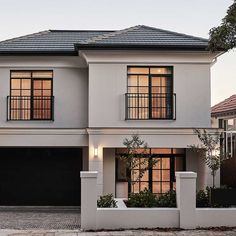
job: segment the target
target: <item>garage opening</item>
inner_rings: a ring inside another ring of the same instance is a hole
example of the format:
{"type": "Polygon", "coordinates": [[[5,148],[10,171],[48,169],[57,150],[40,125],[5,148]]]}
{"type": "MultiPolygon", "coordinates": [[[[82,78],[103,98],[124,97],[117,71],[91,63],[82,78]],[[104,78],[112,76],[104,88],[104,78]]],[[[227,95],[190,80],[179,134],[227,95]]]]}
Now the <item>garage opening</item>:
{"type": "Polygon", "coordinates": [[[82,169],[82,148],[14,148],[10,148],[0,148],[0,205],[5,206],[80,206],[80,172],[82,169]]]}

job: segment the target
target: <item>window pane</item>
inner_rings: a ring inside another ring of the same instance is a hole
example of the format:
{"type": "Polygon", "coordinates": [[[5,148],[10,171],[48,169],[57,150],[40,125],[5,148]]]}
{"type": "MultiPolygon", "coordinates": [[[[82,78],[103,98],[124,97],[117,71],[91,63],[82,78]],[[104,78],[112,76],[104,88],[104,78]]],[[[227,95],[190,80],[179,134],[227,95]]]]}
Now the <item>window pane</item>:
{"type": "Polygon", "coordinates": [[[153,175],[153,181],[161,181],[161,175],[160,174],[161,170],[154,170],[152,171],[153,175]]]}
{"type": "Polygon", "coordinates": [[[161,77],[152,77],[152,81],[150,82],[152,82],[152,86],[161,86],[161,77]]]}
{"type": "Polygon", "coordinates": [[[161,81],[161,86],[167,86],[167,77],[160,77],[161,81]]]}
{"type": "Polygon", "coordinates": [[[138,84],[138,78],[137,80],[138,76],[128,76],[128,86],[137,86],[138,84]]]}
{"type": "Polygon", "coordinates": [[[11,90],[11,96],[20,96],[20,90],[11,90]]]}
{"type": "Polygon", "coordinates": [[[154,158],[152,159],[156,162],[154,166],[153,164],[153,169],[160,169],[161,167],[161,158],[154,158]]]}
{"type": "Polygon", "coordinates": [[[135,193],[139,193],[139,181],[138,183],[136,182],[137,183],[132,183],[132,192],[135,193]]]}
{"type": "MultiPolygon", "coordinates": [[[[148,93],[149,88],[147,87],[139,87],[139,93],[148,93]]],[[[147,98],[148,98],[148,97],[147,96],[147,98]]]]}
{"type": "Polygon", "coordinates": [[[141,181],[148,181],[149,179],[149,171],[145,171],[145,172],[143,176],[140,180],[141,181]]]}
{"type": "Polygon", "coordinates": [[[170,183],[168,182],[162,182],[162,193],[168,192],[170,189],[170,183]]]}
{"type": "Polygon", "coordinates": [[[170,158],[162,158],[162,169],[170,169],[170,158]]]}
{"type": "Polygon", "coordinates": [[[128,70],[128,74],[149,74],[149,68],[145,67],[129,67],[128,70]]]}
{"type": "Polygon", "coordinates": [[[152,148],[151,150],[152,154],[171,154],[171,148],[152,148]]]}
{"type": "Polygon", "coordinates": [[[152,186],[153,193],[160,193],[161,191],[160,186],[160,182],[154,182],[153,181],[152,186]]]}
{"type": "Polygon", "coordinates": [[[162,181],[170,181],[170,171],[168,170],[162,170],[162,181]]]}
{"type": "Polygon", "coordinates": [[[43,89],[51,89],[51,81],[49,80],[44,80],[42,81],[43,85],[43,89]]]}
{"type": "Polygon", "coordinates": [[[141,182],[140,185],[141,183],[140,190],[141,191],[142,191],[149,188],[149,186],[148,182],[141,182]]]}
{"type": "Polygon", "coordinates": [[[53,74],[53,72],[51,71],[40,71],[36,72],[33,72],[32,75],[33,78],[52,78],[53,74]]]}
{"type": "Polygon", "coordinates": [[[149,85],[148,76],[139,76],[139,86],[148,86],[149,85]]]}
{"type": "Polygon", "coordinates": [[[166,67],[159,67],[153,68],[155,67],[151,68],[153,67],[150,68],[150,73],[153,74],[171,74],[172,73],[170,68],[166,67]]]}
{"type": "Polygon", "coordinates": [[[128,87],[128,93],[138,93],[138,87],[128,87]]]}
{"type": "Polygon", "coordinates": [[[31,80],[29,79],[22,79],[22,89],[30,89],[31,87],[31,80]]]}
{"type": "Polygon", "coordinates": [[[11,82],[11,89],[20,89],[21,87],[21,80],[19,79],[12,79],[11,82]]]}
{"type": "Polygon", "coordinates": [[[21,93],[22,96],[30,96],[31,94],[31,90],[22,90],[21,93]]]}
{"type": "Polygon", "coordinates": [[[152,87],[152,89],[151,87],[152,93],[161,93],[161,87],[152,87]]]}
{"type": "Polygon", "coordinates": [[[42,90],[34,90],[33,93],[34,96],[42,96],[42,90]]]}
{"type": "Polygon", "coordinates": [[[41,95],[46,96],[51,96],[51,90],[43,90],[43,94],[41,95]]]}
{"type": "Polygon", "coordinates": [[[42,89],[42,81],[40,80],[34,80],[33,84],[34,83],[33,85],[35,90],[36,89],[42,89]]]}
{"type": "Polygon", "coordinates": [[[139,176],[139,171],[137,168],[136,170],[132,170],[131,173],[131,180],[133,181],[137,181],[139,176]]]}
{"type": "Polygon", "coordinates": [[[16,72],[11,72],[11,78],[31,78],[31,72],[22,72],[18,71],[20,72],[14,71],[16,72]]]}

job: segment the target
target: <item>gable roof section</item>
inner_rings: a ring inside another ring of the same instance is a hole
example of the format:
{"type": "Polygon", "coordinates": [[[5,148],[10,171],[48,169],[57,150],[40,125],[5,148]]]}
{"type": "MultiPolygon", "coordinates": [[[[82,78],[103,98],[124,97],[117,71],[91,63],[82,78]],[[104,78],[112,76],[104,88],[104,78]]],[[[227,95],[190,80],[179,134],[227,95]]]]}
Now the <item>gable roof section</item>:
{"type": "Polygon", "coordinates": [[[230,116],[235,115],[236,117],[236,94],[234,95],[233,95],[221,102],[217,104],[211,108],[211,116],[213,117],[217,117],[230,116]]]}
{"type": "Polygon", "coordinates": [[[93,30],[52,30],[44,31],[28,35],[7,40],[0,42],[0,55],[37,54],[61,54],[76,55],[78,50],[86,48],[87,49],[150,49],[173,50],[177,49],[184,50],[207,50],[208,40],[201,38],[169,31],[146,26],[140,25],[121,30],[113,31],[93,30]]]}
{"type": "Polygon", "coordinates": [[[143,48],[148,49],[146,48],[166,49],[178,49],[185,50],[183,49],[200,50],[206,50],[208,45],[208,40],[201,38],[188,35],[160,29],[146,26],[142,25],[137,26],[131,27],[126,29],[108,33],[90,38],[81,42],[75,45],[79,48],[77,49],[86,48],[119,48],[128,48],[143,48]]]}

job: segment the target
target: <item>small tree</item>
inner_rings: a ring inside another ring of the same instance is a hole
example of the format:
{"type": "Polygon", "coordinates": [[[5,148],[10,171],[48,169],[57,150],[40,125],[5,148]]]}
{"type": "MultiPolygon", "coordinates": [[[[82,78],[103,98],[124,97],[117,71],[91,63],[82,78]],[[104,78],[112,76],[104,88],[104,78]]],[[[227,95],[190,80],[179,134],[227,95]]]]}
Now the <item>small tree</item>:
{"type": "Polygon", "coordinates": [[[216,172],[219,170],[223,156],[222,150],[220,150],[220,144],[219,146],[221,134],[218,131],[213,134],[208,133],[205,129],[202,131],[199,129],[195,129],[194,131],[197,135],[201,143],[200,145],[192,145],[190,146],[192,150],[198,153],[204,160],[206,165],[210,168],[212,177],[213,177],[213,188],[215,188],[215,180],[216,172]]]}
{"type": "Polygon", "coordinates": [[[133,185],[139,181],[144,175],[146,171],[147,171],[154,166],[157,162],[157,160],[153,160],[150,153],[148,148],[148,144],[137,135],[132,135],[130,139],[126,138],[124,139],[123,144],[126,148],[126,152],[119,155],[120,159],[125,162],[127,170],[132,174],[132,177],[130,176],[127,177],[127,181],[131,184],[133,185]]]}

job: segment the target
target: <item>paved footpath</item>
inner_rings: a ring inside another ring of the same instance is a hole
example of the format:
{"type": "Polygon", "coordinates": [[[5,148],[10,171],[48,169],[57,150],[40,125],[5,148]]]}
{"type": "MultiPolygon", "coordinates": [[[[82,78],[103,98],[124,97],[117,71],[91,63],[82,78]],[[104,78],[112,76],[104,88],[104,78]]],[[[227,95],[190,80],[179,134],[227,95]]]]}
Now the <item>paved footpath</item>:
{"type": "Polygon", "coordinates": [[[0,236],[187,236],[191,235],[196,236],[232,236],[236,235],[236,230],[228,231],[218,231],[202,230],[176,231],[168,232],[141,230],[131,230],[119,231],[97,232],[82,232],[79,230],[24,230],[0,230],[0,236]]]}

